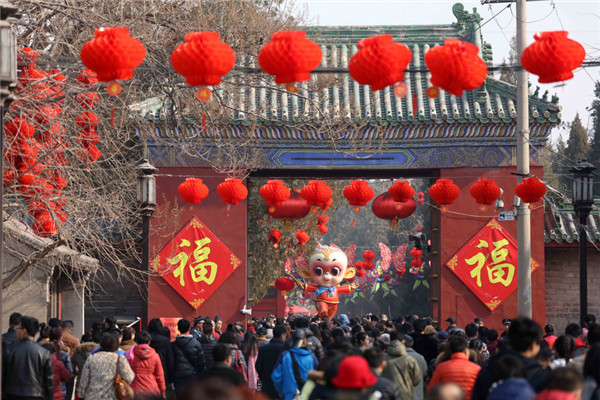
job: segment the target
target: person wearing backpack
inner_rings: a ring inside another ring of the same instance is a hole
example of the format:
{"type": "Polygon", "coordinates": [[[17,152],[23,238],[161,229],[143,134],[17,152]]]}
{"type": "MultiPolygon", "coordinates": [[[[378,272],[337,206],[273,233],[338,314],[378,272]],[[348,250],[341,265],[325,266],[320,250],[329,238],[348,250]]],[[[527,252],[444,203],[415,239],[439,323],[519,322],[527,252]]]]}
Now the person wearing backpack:
{"type": "Polygon", "coordinates": [[[187,384],[195,379],[204,370],[205,364],[205,357],[200,343],[189,334],[191,324],[189,320],[185,319],[180,319],[177,324],[179,334],[171,344],[174,360],[174,367],[172,375],[176,393],[182,392],[187,384]]]}
{"type": "Polygon", "coordinates": [[[308,371],[316,368],[318,362],[315,356],[310,350],[306,349],[306,340],[307,336],[304,328],[300,328],[292,332],[292,338],[291,347],[288,351],[284,351],[281,356],[271,375],[272,380],[275,388],[283,400],[293,400],[302,388],[308,379],[308,371]]]}

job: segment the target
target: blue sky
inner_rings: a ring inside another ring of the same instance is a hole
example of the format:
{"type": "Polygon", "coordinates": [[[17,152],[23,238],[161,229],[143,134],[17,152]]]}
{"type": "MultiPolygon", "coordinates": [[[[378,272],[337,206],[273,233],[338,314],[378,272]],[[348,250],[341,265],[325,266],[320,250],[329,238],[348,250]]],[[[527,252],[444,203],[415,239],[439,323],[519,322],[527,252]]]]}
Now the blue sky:
{"type": "MultiPolygon", "coordinates": [[[[295,0],[298,11],[307,13],[311,25],[416,25],[447,24],[455,21],[452,11],[452,5],[458,1],[363,0],[295,0]]],[[[600,0],[581,1],[564,0],[552,1],[527,1],[527,32],[528,43],[533,42],[534,33],[540,31],[565,30],[569,31],[569,37],[580,42],[586,50],[586,60],[600,60],[600,0]]],[[[576,71],[573,79],[560,86],[555,84],[541,85],[537,83],[537,77],[533,76],[529,80],[535,85],[539,85],[542,93],[546,90],[559,96],[562,107],[563,121],[571,122],[576,113],[580,114],[583,124],[591,128],[592,121],[586,108],[590,105],[593,99],[594,81],[600,80],[600,66],[576,71]]],[[[485,41],[492,44],[494,63],[498,64],[508,55],[510,38],[516,34],[516,4],[505,10],[506,4],[482,5],[480,1],[461,1],[470,12],[475,6],[483,19],[483,36],[485,41]]],[[[566,141],[567,134],[554,129],[553,138],[561,134],[566,141]]]]}

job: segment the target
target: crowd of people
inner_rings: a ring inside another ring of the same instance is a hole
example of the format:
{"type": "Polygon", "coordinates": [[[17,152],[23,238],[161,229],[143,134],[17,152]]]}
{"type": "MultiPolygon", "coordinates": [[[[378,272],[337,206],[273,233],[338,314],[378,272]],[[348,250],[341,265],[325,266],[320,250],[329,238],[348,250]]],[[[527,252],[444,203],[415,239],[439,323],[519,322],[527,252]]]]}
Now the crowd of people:
{"type": "Polygon", "coordinates": [[[224,325],[219,318],[198,317],[191,321],[184,319],[177,321],[177,337],[171,342],[171,331],[158,319],[151,320],[146,331],[136,331],[130,327],[119,327],[114,318],[108,317],[78,339],[73,336],[74,322],[54,318],[41,324],[34,318],[15,313],[10,316],[10,328],[3,335],[3,399],[85,400],[154,399],[260,400],[265,399],[300,400],[532,400],[600,400],[600,328],[593,315],[586,316],[582,325],[571,323],[560,334],[550,324],[543,328],[528,318],[504,319],[502,330],[489,329],[480,317],[463,328],[450,316],[442,327],[431,319],[414,315],[392,319],[385,315],[349,318],[344,313],[333,319],[295,315],[286,318],[254,318],[245,325],[240,322],[224,325]]]}

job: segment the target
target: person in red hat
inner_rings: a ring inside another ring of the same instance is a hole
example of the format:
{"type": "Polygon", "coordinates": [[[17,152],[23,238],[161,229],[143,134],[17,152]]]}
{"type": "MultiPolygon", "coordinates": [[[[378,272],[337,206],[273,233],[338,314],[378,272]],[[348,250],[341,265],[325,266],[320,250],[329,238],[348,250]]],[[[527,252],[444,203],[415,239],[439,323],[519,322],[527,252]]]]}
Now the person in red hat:
{"type": "Polygon", "coordinates": [[[377,376],[372,372],[366,359],[360,356],[353,355],[344,358],[339,365],[337,375],[331,379],[331,383],[336,387],[336,398],[343,398],[342,395],[347,391],[356,392],[360,392],[365,394],[369,393],[369,388],[377,383],[377,376]]]}

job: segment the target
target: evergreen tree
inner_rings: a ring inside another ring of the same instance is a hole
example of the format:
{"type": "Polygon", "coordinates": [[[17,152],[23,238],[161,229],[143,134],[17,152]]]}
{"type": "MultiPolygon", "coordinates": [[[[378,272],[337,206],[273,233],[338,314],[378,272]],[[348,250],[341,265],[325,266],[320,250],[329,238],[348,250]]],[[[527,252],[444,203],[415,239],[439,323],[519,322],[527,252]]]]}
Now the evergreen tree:
{"type": "Polygon", "coordinates": [[[588,136],[585,128],[582,123],[578,113],[577,113],[570,127],[569,137],[566,144],[565,155],[567,159],[565,162],[573,164],[582,159],[587,157],[590,147],[588,136]]]}
{"type": "Polygon", "coordinates": [[[509,59],[503,58],[499,80],[515,85],[517,84],[516,79],[516,68],[518,60],[516,46],[516,36],[512,36],[510,43],[510,48],[508,58],[509,59]]]}
{"type": "MultiPolygon", "coordinates": [[[[595,98],[593,101],[590,109],[593,123],[592,139],[588,156],[588,161],[600,169],[600,82],[596,82],[594,94],[595,94],[595,98]]],[[[594,191],[596,196],[600,196],[600,185],[594,185],[594,191]]]]}

